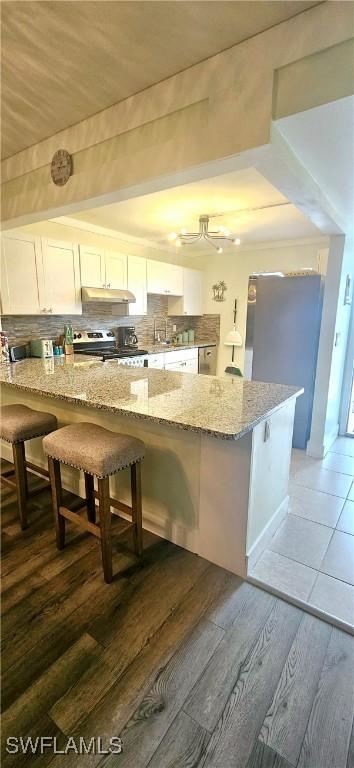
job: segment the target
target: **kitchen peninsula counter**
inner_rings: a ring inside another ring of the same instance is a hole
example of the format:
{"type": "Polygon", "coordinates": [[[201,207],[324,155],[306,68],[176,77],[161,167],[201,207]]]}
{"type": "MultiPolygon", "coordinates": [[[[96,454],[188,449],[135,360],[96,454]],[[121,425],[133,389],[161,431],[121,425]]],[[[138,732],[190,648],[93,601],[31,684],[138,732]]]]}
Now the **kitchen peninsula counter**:
{"type": "Polygon", "coordinates": [[[220,378],[189,373],[170,372],[145,368],[132,368],[119,366],[113,361],[101,362],[94,358],[75,356],[73,360],[57,359],[28,359],[12,364],[0,366],[0,382],[24,391],[119,414],[127,414],[136,419],[146,419],[219,438],[236,440],[240,438],[287,401],[301,393],[298,388],[281,385],[248,381],[238,378],[220,378]]]}
{"type": "MultiPolygon", "coordinates": [[[[2,404],[21,403],[38,410],[50,411],[57,416],[59,425],[82,421],[94,422],[114,431],[131,434],[145,441],[146,457],[143,463],[143,517],[144,527],[244,577],[252,563],[259,555],[287,510],[289,470],[295,405],[301,390],[295,387],[246,381],[230,377],[225,378],[142,368],[122,367],[111,361],[105,363],[78,355],[70,359],[28,359],[12,364],[0,364],[2,404]]],[[[129,474],[125,471],[111,479],[111,495],[126,503],[130,501],[129,474]]],[[[63,486],[84,496],[83,478],[71,467],[62,467],[63,486]]],[[[45,467],[41,439],[35,439],[26,444],[27,459],[45,467]]],[[[2,455],[11,461],[11,446],[2,442],[2,455]]]]}

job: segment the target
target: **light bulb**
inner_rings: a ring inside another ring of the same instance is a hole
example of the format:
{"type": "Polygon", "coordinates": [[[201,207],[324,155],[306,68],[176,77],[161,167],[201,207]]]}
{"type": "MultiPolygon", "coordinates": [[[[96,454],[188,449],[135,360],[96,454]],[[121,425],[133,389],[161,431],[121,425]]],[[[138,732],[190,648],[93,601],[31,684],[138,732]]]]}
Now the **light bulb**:
{"type": "Polygon", "coordinates": [[[229,237],[230,235],[230,231],[227,229],[225,229],[223,233],[225,237],[229,237]]]}
{"type": "Polygon", "coordinates": [[[184,227],[180,230],[180,234],[183,235],[185,235],[187,233],[187,229],[188,228],[184,227]]]}
{"type": "Polygon", "coordinates": [[[219,246],[217,249],[217,253],[221,254],[223,251],[222,247],[219,246]]]}
{"type": "Polygon", "coordinates": [[[224,231],[224,226],[219,226],[218,231],[220,232],[218,233],[223,233],[224,231]]]}
{"type": "Polygon", "coordinates": [[[178,237],[175,242],[176,246],[177,247],[181,247],[182,245],[182,243],[180,239],[178,237]]]}
{"type": "Polygon", "coordinates": [[[240,238],[236,238],[233,240],[233,244],[237,246],[240,245],[241,241],[240,238]]]}
{"type": "Polygon", "coordinates": [[[177,233],[173,232],[168,235],[168,237],[169,241],[173,241],[176,240],[177,236],[177,233]]]}

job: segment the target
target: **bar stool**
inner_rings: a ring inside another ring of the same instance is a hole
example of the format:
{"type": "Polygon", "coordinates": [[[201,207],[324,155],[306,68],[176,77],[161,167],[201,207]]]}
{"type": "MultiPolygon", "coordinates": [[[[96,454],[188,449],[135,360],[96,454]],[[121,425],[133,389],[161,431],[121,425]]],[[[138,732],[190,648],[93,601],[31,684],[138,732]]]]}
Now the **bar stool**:
{"type": "Polygon", "coordinates": [[[47,436],[43,441],[43,448],[48,457],[49,474],[51,482],[53,510],[55,519],[57,548],[62,549],[65,545],[65,519],[70,520],[100,539],[104,576],[105,582],[110,583],[113,577],[112,570],[111,506],[130,515],[133,522],[128,522],[119,530],[120,534],[131,528],[133,532],[135,553],[139,556],[142,552],[142,508],[141,485],[141,464],[145,451],[144,443],[140,440],[127,435],[114,433],[100,426],[89,423],[79,423],[66,426],[47,436]],[[81,508],[74,511],[62,505],[62,490],[60,470],[60,463],[76,468],[84,472],[86,499],[81,508]],[[110,498],[109,477],[128,467],[131,467],[131,483],[132,507],[110,498]],[[95,497],[98,498],[99,525],[96,521],[95,497]],[[87,520],[78,513],[86,508],[87,520]],[[98,493],[94,489],[94,477],[98,480],[98,493]]]}
{"type": "Polygon", "coordinates": [[[1,484],[16,490],[17,494],[20,520],[22,530],[27,529],[27,502],[28,498],[40,492],[45,488],[48,488],[48,471],[26,460],[25,455],[25,442],[33,438],[46,435],[57,429],[57,420],[55,416],[49,413],[36,411],[22,404],[9,404],[1,407],[0,416],[1,414],[0,436],[3,440],[12,444],[14,468],[6,471],[1,475],[1,484]],[[46,479],[46,483],[28,492],[28,485],[27,470],[33,471],[46,479]],[[11,476],[15,475],[15,481],[11,476]]]}

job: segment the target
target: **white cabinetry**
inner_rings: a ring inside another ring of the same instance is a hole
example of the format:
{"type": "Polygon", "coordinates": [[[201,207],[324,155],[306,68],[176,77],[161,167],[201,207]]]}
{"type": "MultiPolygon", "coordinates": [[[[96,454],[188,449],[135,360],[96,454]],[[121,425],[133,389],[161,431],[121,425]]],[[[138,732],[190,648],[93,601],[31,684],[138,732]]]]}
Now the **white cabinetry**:
{"type": "Polygon", "coordinates": [[[151,368],[165,369],[167,371],[176,371],[198,373],[198,348],[193,348],[191,349],[176,349],[165,351],[167,352],[149,355],[148,360],[148,367],[151,368]]]}
{"type": "Polygon", "coordinates": [[[148,366],[149,368],[160,369],[164,369],[165,365],[165,354],[163,353],[160,353],[156,354],[152,354],[148,356],[148,366]]]}
{"type": "Polygon", "coordinates": [[[80,314],[82,310],[80,298],[80,280],[78,246],[74,244],[29,236],[22,234],[11,233],[2,237],[2,314],[22,315],[33,314],[80,314]]]}
{"type": "Polygon", "coordinates": [[[116,289],[127,289],[127,255],[108,251],[105,251],[105,283],[106,287],[116,289]]]}
{"type": "Polygon", "coordinates": [[[127,288],[127,255],[107,250],[102,250],[80,245],[81,284],[84,286],[98,288],[112,288],[123,289],[127,288]]]}
{"type": "Polygon", "coordinates": [[[104,287],[105,277],[105,264],[104,251],[90,247],[80,245],[81,286],[90,287],[104,287]]]}
{"type": "Polygon", "coordinates": [[[169,351],[165,353],[165,370],[176,371],[198,373],[198,348],[193,348],[191,349],[185,349],[169,351]]]}
{"type": "Polygon", "coordinates": [[[82,308],[80,294],[80,275],[78,246],[73,243],[42,238],[42,274],[39,275],[40,312],[60,315],[65,314],[82,314],[82,308]]]}
{"type": "Polygon", "coordinates": [[[127,284],[128,290],[132,292],[136,298],[136,302],[128,305],[128,309],[129,315],[147,315],[147,268],[146,259],[136,256],[128,256],[128,261],[127,284]]]}
{"type": "Polygon", "coordinates": [[[183,268],[177,265],[151,260],[147,260],[147,293],[180,296],[183,294],[183,268]]]}
{"type": "Polygon", "coordinates": [[[168,314],[173,316],[184,315],[194,316],[202,314],[202,281],[203,273],[199,270],[188,268],[183,268],[183,295],[179,297],[170,296],[168,302],[168,314]]]}
{"type": "Polygon", "coordinates": [[[2,313],[11,315],[27,315],[40,313],[40,304],[38,286],[38,272],[41,267],[42,256],[40,238],[31,236],[13,234],[9,235],[4,234],[2,238],[1,259],[1,295],[2,313]]]}

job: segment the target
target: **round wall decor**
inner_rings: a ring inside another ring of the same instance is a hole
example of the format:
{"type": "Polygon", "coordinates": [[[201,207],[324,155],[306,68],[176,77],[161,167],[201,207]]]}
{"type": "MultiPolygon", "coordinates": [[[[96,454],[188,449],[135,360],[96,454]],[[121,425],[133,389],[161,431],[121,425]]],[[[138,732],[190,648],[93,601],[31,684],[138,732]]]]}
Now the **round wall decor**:
{"type": "Polygon", "coordinates": [[[54,153],[51,163],[51,176],[53,183],[59,186],[65,185],[69,179],[72,173],[73,167],[72,162],[72,158],[68,151],[64,149],[59,149],[54,153]]]}

